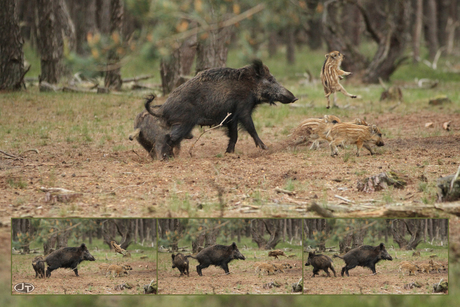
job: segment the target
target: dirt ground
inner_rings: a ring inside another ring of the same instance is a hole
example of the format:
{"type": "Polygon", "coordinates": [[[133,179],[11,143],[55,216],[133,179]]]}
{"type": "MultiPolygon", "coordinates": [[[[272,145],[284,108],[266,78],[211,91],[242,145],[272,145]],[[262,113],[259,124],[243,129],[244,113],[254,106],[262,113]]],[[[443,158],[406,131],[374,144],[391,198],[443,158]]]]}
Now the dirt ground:
{"type": "Polygon", "coordinates": [[[211,266],[202,270],[203,277],[198,275],[196,269],[198,263],[195,259],[190,259],[189,266],[190,275],[180,277],[180,270],[171,268],[171,254],[159,254],[159,266],[158,270],[159,286],[159,294],[293,294],[291,285],[298,282],[302,275],[301,259],[282,259],[278,260],[268,259],[253,259],[247,256],[245,260],[234,260],[229,263],[229,268],[230,274],[226,275],[223,269],[219,267],[211,266]],[[254,262],[261,261],[271,263],[289,263],[293,269],[287,269],[282,272],[278,272],[273,275],[260,275],[255,273],[254,262]]]}
{"type": "MultiPolygon", "coordinates": [[[[422,110],[414,114],[406,115],[388,113],[364,115],[368,120],[378,125],[391,139],[384,137],[385,146],[376,149],[377,154],[372,156],[363,148],[360,158],[355,156],[355,146],[340,150],[338,157],[332,158],[326,143],[318,151],[310,151],[307,146],[299,146],[295,149],[286,145],[288,136],[281,133],[284,127],[265,127],[258,129],[261,139],[269,146],[269,150],[257,149],[247,132],[241,131],[235,154],[224,154],[228,138],[218,129],[205,133],[194,146],[190,158],[189,151],[201,132],[196,127],[193,140],[183,140],[181,156],[167,162],[153,161],[137,142],[123,141],[129,150],[113,151],[110,146],[83,145],[76,147],[71,143],[48,143],[39,148],[39,154],[32,152],[25,153],[23,160],[0,158],[0,193],[4,196],[0,200],[0,215],[5,222],[11,216],[91,216],[208,217],[262,216],[267,217],[309,217],[318,215],[306,211],[312,201],[328,206],[335,216],[358,216],[357,212],[372,216],[384,216],[385,207],[390,203],[433,208],[435,196],[435,182],[438,177],[453,174],[459,166],[460,114],[442,114],[422,110]],[[369,194],[357,191],[357,181],[388,170],[394,170],[409,176],[409,185],[403,189],[391,189],[369,194]],[[53,196],[40,188],[58,187],[76,192],[67,197],[53,196]],[[444,121],[452,121],[453,131],[447,132],[440,127],[444,121]],[[425,122],[434,122],[434,128],[424,128],[425,122]],[[278,188],[289,189],[292,193],[280,193],[278,188]],[[24,182],[22,187],[14,182],[24,182]],[[336,196],[348,199],[344,201],[336,196]]],[[[433,216],[432,212],[420,216],[433,216]]]]}
{"type": "MultiPolygon", "coordinates": [[[[61,268],[53,271],[50,278],[35,278],[35,273],[31,264],[33,258],[37,255],[12,255],[12,286],[18,283],[23,282],[34,284],[35,290],[30,294],[91,294],[95,295],[106,294],[142,294],[144,285],[149,284],[153,278],[157,281],[156,270],[156,263],[150,260],[137,260],[129,261],[125,260],[111,261],[97,260],[94,262],[85,261],[79,264],[78,268],[79,276],[77,277],[72,270],[61,268]],[[129,264],[134,269],[129,271],[129,276],[115,277],[107,276],[99,270],[98,266],[102,263],[110,263],[117,264],[129,264]],[[116,290],[115,287],[124,283],[131,285],[131,289],[116,290]]],[[[12,289],[13,294],[20,294],[12,289]]]]}
{"type": "MultiPolygon", "coordinates": [[[[437,272],[433,271],[429,273],[417,273],[409,276],[408,273],[399,272],[399,265],[403,259],[395,259],[392,261],[380,261],[376,266],[377,275],[373,275],[370,269],[361,267],[357,267],[349,271],[350,276],[341,277],[341,270],[344,265],[342,260],[334,258],[334,266],[337,277],[333,277],[333,273],[330,278],[321,270],[320,275],[312,278],[312,266],[305,267],[304,274],[305,285],[304,290],[305,294],[433,294],[433,284],[438,283],[441,279],[448,280],[448,270],[437,272]],[[421,287],[409,287],[413,283],[418,283],[421,287]]],[[[409,259],[414,264],[428,263],[429,258],[424,260],[418,259],[415,260],[409,259]]],[[[448,260],[435,260],[438,262],[448,267],[448,260]]]]}

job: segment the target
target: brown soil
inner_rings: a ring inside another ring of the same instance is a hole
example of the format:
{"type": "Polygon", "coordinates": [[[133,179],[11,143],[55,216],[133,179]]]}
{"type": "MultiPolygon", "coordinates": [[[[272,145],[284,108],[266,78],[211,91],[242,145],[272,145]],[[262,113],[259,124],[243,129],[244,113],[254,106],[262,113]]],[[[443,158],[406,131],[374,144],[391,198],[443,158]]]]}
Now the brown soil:
{"type": "MultiPolygon", "coordinates": [[[[12,285],[22,282],[30,283],[34,285],[35,289],[31,294],[113,294],[142,294],[144,285],[149,284],[153,278],[156,280],[156,263],[151,261],[133,260],[135,261],[119,261],[114,263],[127,263],[131,265],[134,270],[130,270],[128,276],[118,277],[105,276],[105,274],[101,273],[98,267],[103,261],[87,262],[89,261],[82,262],[78,267],[79,276],[77,277],[73,271],[69,269],[59,269],[52,271],[50,278],[35,278],[35,273],[32,267],[31,263],[35,255],[12,255],[12,266],[13,270],[12,279],[12,285]],[[131,289],[115,290],[115,287],[124,283],[128,283],[133,286],[131,289]]],[[[12,290],[12,294],[18,294],[16,291],[12,290]]]]}
{"type": "MultiPolygon", "coordinates": [[[[1,216],[114,216],[191,217],[195,216],[216,217],[254,216],[275,217],[315,216],[306,211],[308,205],[314,201],[324,204],[346,204],[335,195],[346,198],[357,204],[367,204],[367,210],[376,210],[367,216],[381,216],[380,210],[388,203],[401,203],[423,205],[422,200],[431,204],[435,198],[435,182],[438,177],[455,173],[459,165],[459,151],[460,137],[458,130],[447,132],[440,127],[444,121],[451,120],[454,128],[460,125],[460,114],[443,114],[421,111],[412,115],[384,114],[376,116],[367,115],[367,120],[378,124],[392,139],[384,139],[386,145],[377,149],[377,154],[372,156],[363,148],[360,158],[355,156],[355,146],[340,150],[338,157],[332,158],[325,143],[320,150],[310,151],[306,146],[298,146],[296,150],[287,146],[287,136],[280,133],[283,127],[266,127],[259,129],[259,135],[271,149],[265,151],[254,147],[254,142],[245,131],[241,131],[236,154],[223,154],[228,140],[223,130],[217,129],[204,134],[193,148],[193,158],[188,153],[201,131],[194,129],[195,139],[183,141],[181,155],[177,158],[166,162],[152,161],[140,145],[127,140],[122,143],[133,150],[113,151],[110,144],[105,146],[87,145],[76,146],[65,142],[57,144],[51,142],[39,148],[40,154],[29,152],[24,154],[25,160],[0,159],[0,193],[5,196],[0,199],[1,216]],[[396,170],[409,176],[410,182],[406,188],[399,190],[382,191],[369,194],[357,191],[357,181],[387,170],[396,170]],[[49,195],[40,188],[61,187],[78,193],[64,198],[49,195]],[[283,188],[290,184],[295,193],[291,195],[277,192],[276,187],[283,188]],[[432,189],[427,192],[419,188],[425,180],[432,189]],[[25,187],[19,187],[10,183],[23,180],[25,187]],[[426,122],[435,122],[435,128],[424,128],[426,122]]],[[[335,216],[345,216],[337,211],[335,216]]]]}
{"type": "Polygon", "coordinates": [[[170,254],[159,254],[159,266],[158,270],[159,286],[159,294],[293,294],[291,285],[298,282],[302,275],[301,259],[286,259],[271,261],[267,259],[252,259],[248,257],[246,260],[235,260],[229,263],[229,268],[230,274],[226,275],[223,269],[215,266],[211,266],[202,270],[203,277],[198,275],[196,269],[197,261],[190,258],[189,267],[190,275],[180,277],[179,269],[171,269],[171,258],[170,254]],[[254,272],[254,262],[261,261],[272,263],[289,263],[293,269],[287,269],[283,272],[277,272],[273,275],[259,275],[254,272]],[[270,284],[275,282],[277,286],[270,284]]]}

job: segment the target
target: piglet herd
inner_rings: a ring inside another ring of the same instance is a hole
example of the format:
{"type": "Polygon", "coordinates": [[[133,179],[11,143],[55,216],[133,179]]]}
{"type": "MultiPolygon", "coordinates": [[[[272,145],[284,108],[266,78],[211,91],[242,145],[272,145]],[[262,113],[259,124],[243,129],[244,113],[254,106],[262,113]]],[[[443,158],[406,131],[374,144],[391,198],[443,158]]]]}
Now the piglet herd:
{"type": "MultiPolygon", "coordinates": [[[[229,139],[226,152],[233,153],[238,139],[238,129],[239,123],[248,132],[253,139],[256,146],[262,149],[268,149],[257,133],[252,117],[252,113],[257,106],[263,103],[274,105],[276,101],[287,105],[298,100],[292,93],[280,84],[260,60],[255,60],[252,64],[238,69],[228,68],[215,68],[200,72],[194,77],[171,92],[164,104],[160,105],[153,105],[155,96],[149,96],[145,103],[145,110],[136,116],[134,124],[134,131],[130,134],[129,139],[138,141],[153,159],[166,160],[179,154],[181,140],[193,138],[192,130],[196,125],[205,126],[216,126],[221,125],[226,127],[229,139]]],[[[338,117],[326,114],[323,118],[313,118],[305,120],[294,130],[290,141],[295,145],[299,145],[299,141],[313,141],[312,149],[318,148],[321,140],[327,141],[330,145],[332,157],[338,154],[337,146],[342,146],[346,143],[356,144],[358,157],[362,146],[374,154],[371,145],[383,146],[382,134],[378,127],[359,120],[348,123],[342,123],[338,117]]]]}

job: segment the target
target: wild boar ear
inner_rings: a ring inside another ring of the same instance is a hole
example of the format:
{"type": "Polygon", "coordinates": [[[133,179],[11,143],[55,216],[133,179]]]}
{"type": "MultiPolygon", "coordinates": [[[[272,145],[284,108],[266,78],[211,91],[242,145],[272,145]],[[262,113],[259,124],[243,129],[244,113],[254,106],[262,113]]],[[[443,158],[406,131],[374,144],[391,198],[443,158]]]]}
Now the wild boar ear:
{"type": "Polygon", "coordinates": [[[237,248],[236,244],[234,241],[232,244],[232,248],[235,249],[237,248]]]}
{"type": "Polygon", "coordinates": [[[259,59],[255,59],[252,64],[256,73],[257,76],[260,77],[264,76],[265,72],[264,70],[264,66],[261,60],[259,59]]]}
{"type": "Polygon", "coordinates": [[[326,60],[329,56],[329,54],[326,54],[325,56],[326,60]]]}
{"type": "Polygon", "coordinates": [[[385,249],[385,247],[383,243],[379,243],[381,244],[379,246],[381,250],[385,249]]]}
{"type": "Polygon", "coordinates": [[[174,260],[175,256],[174,253],[170,256],[172,256],[172,260],[174,260]]]}

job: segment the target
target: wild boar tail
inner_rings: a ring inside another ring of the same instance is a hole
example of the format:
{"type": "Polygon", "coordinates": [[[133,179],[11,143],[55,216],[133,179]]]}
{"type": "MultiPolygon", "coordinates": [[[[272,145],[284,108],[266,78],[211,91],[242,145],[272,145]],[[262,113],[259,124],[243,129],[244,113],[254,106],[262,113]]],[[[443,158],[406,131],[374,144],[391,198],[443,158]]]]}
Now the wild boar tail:
{"type": "Polygon", "coordinates": [[[145,97],[145,101],[146,100],[144,105],[146,110],[152,115],[157,117],[161,117],[161,115],[158,111],[158,107],[159,109],[160,105],[154,105],[152,106],[150,105],[156,97],[154,94],[150,94],[149,96],[145,97]],[[157,110],[153,110],[154,107],[157,110]]]}
{"type": "Polygon", "coordinates": [[[335,254],[334,253],[333,258],[337,258],[344,259],[342,257],[337,254],[335,254]]]}
{"type": "Polygon", "coordinates": [[[191,255],[186,255],[185,258],[189,258],[198,259],[193,256],[191,255]]]}

